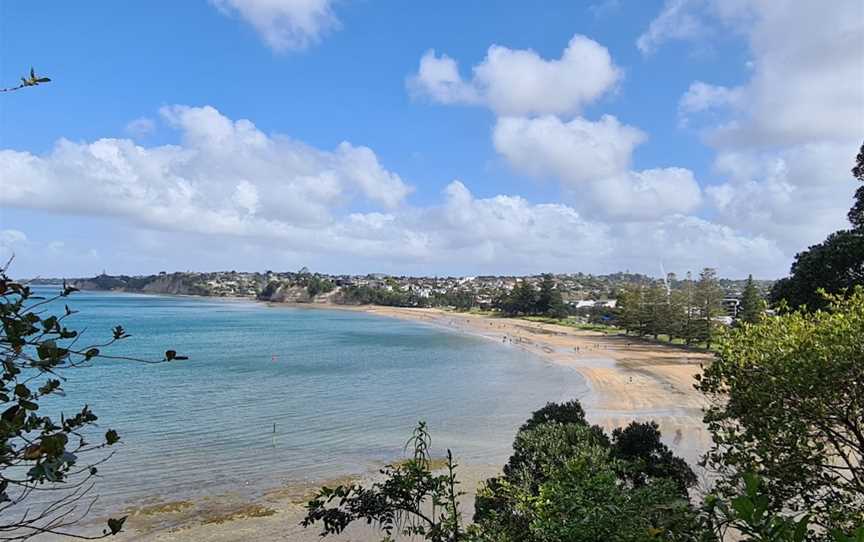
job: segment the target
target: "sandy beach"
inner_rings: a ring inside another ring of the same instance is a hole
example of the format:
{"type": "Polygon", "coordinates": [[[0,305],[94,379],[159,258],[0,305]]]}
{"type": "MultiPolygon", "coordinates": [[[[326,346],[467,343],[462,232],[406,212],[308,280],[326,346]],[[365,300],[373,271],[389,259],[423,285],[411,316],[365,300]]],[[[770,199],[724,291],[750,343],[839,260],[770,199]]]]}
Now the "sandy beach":
{"type": "MultiPolygon", "coordinates": [[[[611,431],[632,421],[655,420],[660,426],[665,442],[693,465],[711,442],[702,420],[703,397],[693,388],[694,377],[712,357],[708,354],[631,338],[518,319],[498,318],[440,310],[369,306],[360,307],[300,305],[305,308],[322,308],[361,311],[382,316],[411,320],[485,338],[533,353],[547,361],[571,367],[584,377],[589,387],[588,393],[580,398],[590,421],[611,431]]],[[[286,488],[268,494],[254,503],[234,501],[229,496],[215,497],[206,503],[158,502],[129,511],[128,531],[116,539],[143,541],[207,541],[288,540],[305,541],[320,540],[317,530],[301,528],[298,524],[303,516],[303,504],[313,488],[286,488]]],[[[466,521],[472,516],[473,493],[480,482],[497,473],[497,465],[462,465],[459,470],[463,490],[468,493],[462,500],[466,521]]],[[[376,530],[361,526],[331,540],[378,541],[381,535],[376,530]]],[[[358,477],[367,481],[375,477],[373,472],[358,477]]]]}

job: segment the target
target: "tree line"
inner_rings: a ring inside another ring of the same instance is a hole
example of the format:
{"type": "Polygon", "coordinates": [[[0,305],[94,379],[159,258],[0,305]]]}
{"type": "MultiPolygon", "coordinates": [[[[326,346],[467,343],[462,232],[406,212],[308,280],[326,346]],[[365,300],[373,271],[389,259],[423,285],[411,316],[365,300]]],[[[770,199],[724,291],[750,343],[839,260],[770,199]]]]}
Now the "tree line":
{"type": "Polygon", "coordinates": [[[562,293],[555,283],[554,278],[551,274],[543,274],[538,291],[528,280],[522,280],[510,291],[502,294],[493,302],[493,306],[507,316],[546,316],[559,318],[568,316],[568,309],[563,300],[562,293]]]}
{"type": "MultiPolygon", "coordinates": [[[[719,325],[717,318],[725,314],[723,305],[724,293],[719,284],[715,270],[706,267],[700,274],[697,280],[693,280],[689,272],[684,281],[680,281],[674,289],[671,285],[674,281],[668,280],[662,284],[634,285],[623,288],[617,296],[617,304],[614,313],[614,324],[637,336],[651,336],[656,339],[663,334],[671,340],[678,339],[689,345],[695,343],[705,343],[709,348],[715,339],[719,325]]],[[[739,306],[737,322],[757,323],[764,312],[765,304],[758,292],[751,274],[746,284],[739,306]]]]}

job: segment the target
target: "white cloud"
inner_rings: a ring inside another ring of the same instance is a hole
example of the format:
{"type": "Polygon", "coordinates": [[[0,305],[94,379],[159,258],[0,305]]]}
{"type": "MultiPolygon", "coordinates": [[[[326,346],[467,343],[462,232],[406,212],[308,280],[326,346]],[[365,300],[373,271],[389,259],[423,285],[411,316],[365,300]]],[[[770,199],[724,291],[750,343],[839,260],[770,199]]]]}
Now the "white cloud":
{"type": "Polygon", "coordinates": [[[473,79],[465,82],[459,73],[457,62],[445,55],[437,56],[432,49],[421,58],[418,73],[408,79],[408,87],[414,95],[424,96],[443,104],[484,104],[500,115],[517,115],[574,114],[613,88],[621,76],[620,70],[614,65],[607,49],[598,43],[582,35],[575,35],[564,50],[560,59],[545,60],[532,50],[516,50],[497,45],[490,46],[484,60],[473,68],[473,79]]]}
{"type": "Polygon", "coordinates": [[[643,54],[649,54],[655,52],[662,43],[675,39],[692,39],[705,36],[709,33],[708,29],[697,14],[692,12],[695,5],[702,5],[700,0],[667,0],[661,13],[650,23],[649,27],[637,40],[636,45],[643,54]]]}
{"type": "Polygon", "coordinates": [[[693,212],[700,206],[702,199],[701,190],[691,171],[683,168],[671,167],[626,172],[617,176],[592,182],[587,186],[587,193],[592,204],[600,207],[607,217],[623,221],[656,220],[676,214],[693,212]]]}
{"type": "Polygon", "coordinates": [[[259,198],[258,191],[255,185],[246,180],[241,180],[235,188],[234,199],[238,206],[243,209],[251,215],[255,214],[259,205],[259,198]]]}
{"type": "Polygon", "coordinates": [[[332,9],[332,0],[210,0],[219,11],[227,15],[238,15],[252,25],[270,47],[277,51],[302,49],[319,42],[323,35],[339,26],[339,22],[332,9]]]}
{"type": "Polygon", "coordinates": [[[658,275],[661,262],[667,270],[682,274],[688,270],[696,272],[705,267],[713,267],[720,271],[721,276],[744,277],[751,273],[758,277],[774,278],[784,273],[788,255],[770,238],[760,235],[752,236],[725,225],[713,223],[699,217],[678,215],[668,217],[650,224],[626,223],[617,226],[612,234],[617,241],[616,250],[622,264],[629,268],[658,275]]]}
{"type": "MultiPolygon", "coordinates": [[[[647,33],[660,21],[672,16],[699,21],[693,24],[708,29],[718,26],[742,33],[750,46],[752,78],[743,86],[732,88],[713,85],[699,81],[693,83],[681,100],[681,109],[689,113],[730,105],[731,118],[725,123],[710,130],[711,141],[718,145],[761,146],[793,145],[818,141],[844,141],[860,138],[860,128],[864,123],[864,65],[861,61],[860,45],[864,40],[864,4],[855,0],[836,0],[829,9],[818,2],[798,2],[785,0],[724,1],[718,0],[667,0],[665,8],[652,23],[647,33]]],[[[676,29],[683,26],[680,21],[669,25],[669,31],[658,33],[657,44],[670,39],[701,39],[702,33],[678,34],[676,29]]]]}
{"type": "Polygon", "coordinates": [[[593,122],[580,117],[567,122],[551,116],[537,118],[505,117],[498,119],[493,131],[493,142],[496,150],[508,160],[516,169],[535,176],[554,175],[571,185],[576,185],[589,181],[616,176],[626,171],[629,166],[633,149],[647,138],[638,128],[621,124],[614,116],[604,115],[600,121],[593,122]]]}
{"type": "Polygon", "coordinates": [[[633,149],[648,138],[639,128],[622,124],[615,116],[605,115],[595,122],[578,116],[567,121],[562,116],[576,114],[585,105],[595,100],[614,86],[621,75],[606,48],[584,36],[575,35],[558,60],[545,60],[532,50],[513,50],[496,45],[490,47],[485,59],[473,68],[473,78],[466,82],[460,75],[456,61],[445,55],[437,56],[434,51],[427,52],[421,60],[418,74],[408,79],[409,87],[415,95],[420,94],[442,104],[484,104],[498,115],[492,136],[494,148],[516,170],[535,177],[551,176],[560,180],[565,189],[574,195],[580,209],[589,214],[620,220],[651,220],[668,214],[694,211],[701,202],[701,191],[690,171],[678,168],[664,168],[641,172],[630,170],[633,149]]]}
{"type": "MultiPolygon", "coordinates": [[[[864,123],[864,66],[860,52],[864,37],[864,5],[855,0],[837,0],[828,7],[817,2],[796,2],[783,0],[727,1],[711,0],[669,1],[655,22],[674,12],[676,17],[699,20],[697,26],[738,31],[749,44],[749,80],[736,87],[717,86],[700,81],[693,82],[678,104],[685,125],[695,126],[716,152],[714,168],[726,180],[706,189],[720,222],[774,239],[788,255],[823,239],[829,232],[846,227],[845,217],[855,185],[849,173],[864,123]]],[[[653,43],[658,44],[669,39],[701,39],[702,35],[677,35],[672,31],[654,34],[653,43]]],[[[652,23],[646,35],[661,26],[652,23]]]]}
{"type": "Polygon", "coordinates": [[[475,88],[462,80],[456,61],[443,53],[439,58],[434,50],[429,50],[421,57],[418,73],[408,79],[407,83],[410,91],[417,96],[426,95],[435,102],[446,104],[474,104],[480,102],[480,98],[475,88]]]}
{"type": "Polygon", "coordinates": [[[146,137],[155,131],[156,125],[152,118],[145,117],[141,117],[127,123],[125,130],[131,137],[139,138],[146,137]]]}
{"type": "Polygon", "coordinates": [[[729,150],[720,152],[715,161],[715,168],[729,180],[707,188],[706,192],[718,211],[718,220],[748,231],[758,232],[775,240],[791,254],[821,240],[828,232],[847,227],[845,215],[851,204],[854,187],[849,170],[856,148],[855,144],[841,145],[826,143],[814,143],[795,146],[776,151],[749,151],[729,150]]]}
{"type": "Polygon", "coordinates": [[[211,107],[176,106],[163,109],[162,115],[182,133],[182,144],[145,147],[124,139],[101,139],[89,144],[60,140],[51,152],[43,156],[11,150],[0,151],[0,177],[22,179],[0,194],[0,204],[97,215],[120,215],[150,227],[225,234],[251,234],[264,228],[321,225],[332,221],[332,210],[344,207],[359,199],[388,208],[398,207],[411,190],[398,176],[384,169],[370,149],[344,142],[333,151],[322,151],[283,136],[263,134],[249,120],[232,121],[211,107]]]}
{"type": "Polygon", "coordinates": [[[665,168],[642,171],[630,171],[631,156],[634,148],[646,139],[645,134],[636,128],[622,124],[613,116],[605,115],[596,123],[579,117],[566,123],[552,116],[531,119],[508,117],[499,119],[493,132],[493,140],[496,149],[516,169],[530,175],[541,176],[551,175],[561,180],[565,187],[572,190],[581,207],[591,213],[619,220],[639,220],[654,219],[673,213],[685,213],[695,210],[701,202],[701,191],[691,171],[680,168],[665,168]]]}
{"type": "MultiPolygon", "coordinates": [[[[516,273],[633,270],[655,273],[660,263],[679,271],[717,264],[723,273],[773,275],[786,266],[775,242],[681,213],[699,203],[698,188],[689,171],[675,168],[641,171],[629,170],[629,154],[644,135],[608,116],[595,123],[581,119],[549,126],[554,138],[573,139],[558,158],[556,177],[575,165],[562,158],[569,153],[587,152],[595,145],[604,163],[592,166],[604,179],[571,176],[586,204],[533,203],[517,195],[475,196],[462,181],[448,183],[439,202],[414,208],[405,202],[410,188],[394,173],[383,169],[372,149],[344,143],[332,151],[322,151],[283,136],[263,133],[248,120],[231,120],[210,107],[173,106],[162,110],[162,116],[181,133],[180,144],[146,147],[128,140],[108,139],[77,143],[62,140],[45,156],[10,150],[0,151],[0,177],[21,179],[0,195],[1,205],[19,208],[19,216],[32,216],[35,224],[51,213],[52,232],[81,227],[69,216],[102,217],[100,229],[109,223],[122,243],[104,239],[97,254],[74,238],[31,244],[18,229],[0,233],[0,245],[17,244],[18,274],[62,275],[96,273],[105,268],[113,272],[154,272],[162,270],[236,268],[239,253],[248,269],[293,269],[305,265],[336,272],[373,271],[432,273],[516,273]],[[606,214],[585,212],[593,206],[604,208],[606,214]],[[605,148],[614,143],[624,147],[616,150],[605,148]]],[[[545,134],[541,130],[526,124],[527,133],[545,134]]]]}
{"type": "Polygon", "coordinates": [[[743,89],[739,87],[732,88],[721,86],[707,84],[701,81],[694,81],[681,98],[679,102],[679,112],[683,117],[688,114],[706,111],[711,109],[729,107],[739,107],[742,105],[743,89]]]}

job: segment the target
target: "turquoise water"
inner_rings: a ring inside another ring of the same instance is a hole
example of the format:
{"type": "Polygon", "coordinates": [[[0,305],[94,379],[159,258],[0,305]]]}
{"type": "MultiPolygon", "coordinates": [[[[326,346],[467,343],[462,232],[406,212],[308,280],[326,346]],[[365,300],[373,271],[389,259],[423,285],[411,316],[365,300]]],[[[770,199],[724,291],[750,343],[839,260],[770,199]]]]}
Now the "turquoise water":
{"type": "Polygon", "coordinates": [[[428,325],[348,311],[269,307],[251,302],[80,291],[67,300],[71,308],[82,311],[66,323],[73,329],[87,329],[81,342],[107,339],[113,326],[121,323],[132,336],[106,353],[159,359],[168,346],[192,359],[155,366],[124,361],[99,361],[92,367],[65,372],[67,397],[53,400],[42,412],[72,411],[86,401],[100,418],[100,433],[110,427],[121,433],[122,441],[111,460],[100,468],[100,508],[113,509],[145,497],[176,499],[227,493],[253,494],[284,484],[319,481],[345,474],[366,472],[387,461],[402,457],[402,446],[419,418],[428,421],[437,454],[450,447],[463,463],[500,464],[506,459],[516,427],[545,402],[580,397],[587,389],[576,371],[548,363],[514,347],[428,325]]]}

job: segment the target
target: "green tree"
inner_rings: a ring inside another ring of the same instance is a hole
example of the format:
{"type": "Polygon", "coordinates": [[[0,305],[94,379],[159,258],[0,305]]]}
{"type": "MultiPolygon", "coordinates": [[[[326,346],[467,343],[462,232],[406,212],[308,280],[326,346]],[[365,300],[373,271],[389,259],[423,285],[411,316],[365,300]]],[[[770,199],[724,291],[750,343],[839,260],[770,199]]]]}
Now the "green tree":
{"type": "MultiPolygon", "coordinates": [[[[562,465],[541,488],[537,497],[526,502],[531,519],[529,532],[533,540],[548,542],[632,542],[697,540],[703,530],[698,516],[687,500],[679,495],[671,482],[663,480],[637,487],[623,486],[617,474],[618,464],[609,455],[609,450],[597,445],[583,447],[562,465]]],[[[519,536],[514,542],[527,539],[519,536]]]]}
{"type": "Polygon", "coordinates": [[[670,312],[669,299],[667,295],[665,287],[659,284],[653,284],[642,289],[642,332],[647,335],[651,335],[656,340],[660,334],[668,333],[670,328],[670,312]]]}
{"type": "MultiPolygon", "coordinates": [[[[855,229],[864,230],[864,185],[861,185],[856,191],[853,205],[848,214],[848,219],[855,229]]],[[[861,148],[856,158],[856,163],[852,170],[853,176],[864,184],[864,144],[862,144],[861,148]]]]}
{"type": "Polygon", "coordinates": [[[698,309],[700,314],[695,335],[701,341],[705,342],[710,349],[716,333],[717,325],[715,318],[723,314],[722,302],[723,294],[717,279],[716,270],[706,267],[700,274],[699,280],[696,284],[694,290],[694,308],[698,309]]]}
{"type": "Polygon", "coordinates": [[[521,280],[513,289],[505,299],[502,308],[506,315],[528,315],[536,313],[537,301],[537,292],[531,284],[526,280],[521,280]]]}
{"type": "Polygon", "coordinates": [[[856,285],[864,284],[864,228],[855,230],[843,230],[830,234],[824,242],[812,246],[796,255],[791,268],[791,276],[775,283],[770,296],[774,306],[784,300],[791,308],[797,309],[805,306],[812,311],[825,307],[827,303],[826,298],[821,295],[819,290],[823,290],[831,294],[838,294],[844,291],[848,291],[856,285]]]}
{"type": "Polygon", "coordinates": [[[764,481],[752,472],[745,472],[742,477],[742,486],[733,497],[726,499],[715,494],[708,495],[704,502],[702,520],[708,532],[713,533],[717,540],[740,540],[744,542],[802,542],[806,540],[825,539],[831,542],[864,542],[864,524],[845,532],[839,529],[823,530],[812,524],[810,515],[803,512],[779,511],[771,509],[771,495],[766,491],[764,481]]]}
{"type": "MultiPolygon", "coordinates": [[[[149,361],[105,354],[105,349],[129,336],[121,326],[114,327],[109,338],[100,343],[84,345],[78,332],[67,327],[68,320],[76,313],[66,305],[60,314],[48,315],[55,303],[77,290],[64,284],[57,296],[40,298],[27,286],[11,280],[4,269],[0,269],[0,360],[3,364],[0,379],[0,525],[0,539],[22,540],[47,534],[70,536],[69,528],[82,520],[96,497],[92,494],[100,463],[107,459],[107,449],[121,440],[116,431],[109,429],[102,436],[95,433],[96,415],[86,406],[76,413],[63,412],[58,419],[39,413],[40,405],[52,395],[73,394],[63,387],[62,373],[69,369],[84,367],[96,361],[149,361]]],[[[75,537],[94,539],[114,535],[122,529],[125,518],[110,518],[101,535],[75,537]]],[[[163,362],[187,359],[172,350],[167,350],[163,362]]]]}
{"type": "Polygon", "coordinates": [[[628,334],[634,333],[640,336],[643,334],[643,307],[641,286],[627,285],[619,290],[617,298],[616,308],[618,313],[618,325],[623,328],[628,334]]]}
{"type": "Polygon", "coordinates": [[[738,317],[738,321],[754,324],[759,322],[764,312],[764,302],[756,288],[752,275],[749,275],[742,296],[741,305],[738,317]]]}
{"type": "Polygon", "coordinates": [[[695,299],[694,285],[691,272],[687,271],[684,287],[685,297],[684,295],[685,310],[681,327],[682,331],[682,337],[688,346],[696,339],[697,333],[694,319],[695,299]]]}
{"type": "Polygon", "coordinates": [[[646,423],[633,422],[625,428],[617,428],[612,432],[611,445],[612,457],[621,461],[625,468],[618,476],[634,487],[640,487],[650,484],[652,480],[664,479],[671,481],[681,497],[686,498],[689,490],[697,481],[696,476],[683,458],[675,456],[669,448],[661,442],[661,433],[656,422],[651,421],[646,423]]]}
{"type": "Polygon", "coordinates": [[[564,317],[567,313],[562,297],[561,291],[556,286],[553,275],[549,274],[543,274],[539,292],[537,295],[536,308],[532,312],[553,317],[564,317]]]}
{"type": "Polygon", "coordinates": [[[712,402],[704,417],[715,443],[705,462],[725,475],[718,486],[721,493],[732,494],[740,486],[742,473],[751,472],[763,479],[771,510],[806,511],[820,528],[848,532],[864,523],[864,398],[864,288],[858,287],[848,299],[831,297],[827,309],[813,313],[795,312],[764,320],[759,325],[736,328],[720,341],[716,360],[706,368],[697,386],[712,402]]]}
{"type": "Polygon", "coordinates": [[[503,542],[536,542],[561,539],[584,540],[604,539],[602,535],[613,531],[626,518],[633,527],[624,529],[619,537],[609,540],[648,540],[662,532],[671,540],[677,539],[670,533],[681,531],[681,524],[673,529],[659,520],[674,515],[670,510],[681,508],[686,518],[687,531],[694,529],[696,513],[687,505],[687,490],[695,481],[695,476],[683,460],[676,458],[661,441],[656,424],[633,423],[626,428],[615,430],[610,440],[599,427],[589,425],[578,402],[572,401],[564,404],[550,403],[535,413],[519,430],[513,444],[513,453],[504,467],[502,476],[487,480],[478,491],[475,500],[475,525],[471,531],[480,540],[503,542]],[[584,478],[587,457],[590,469],[603,476],[584,478]],[[572,514],[562,514],[563,510],[571,510],[572,514]]]}
{"type": "Polygon", "coordinates": [[[669,302],[668,331],[671,338],[680,338],[686,341],[690,331],[689,323],[690,319],[687,289],[686,291],[686,284],[684,289],[677,289],[672,291],[669,297],[669,302]]]}

